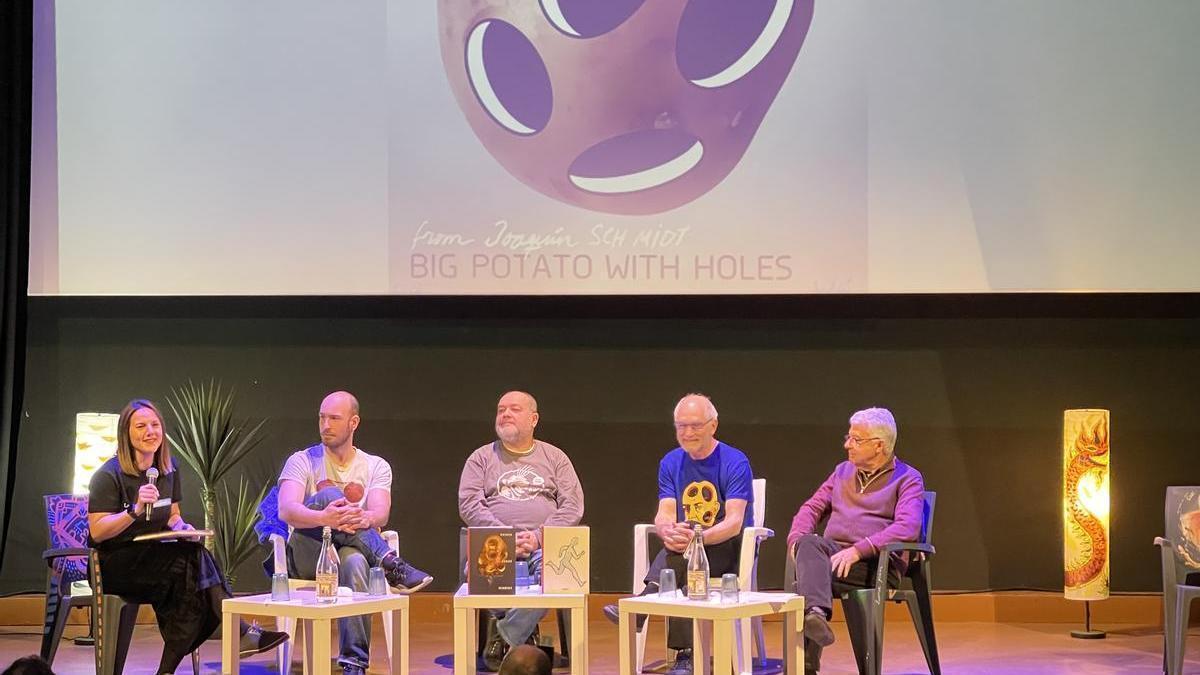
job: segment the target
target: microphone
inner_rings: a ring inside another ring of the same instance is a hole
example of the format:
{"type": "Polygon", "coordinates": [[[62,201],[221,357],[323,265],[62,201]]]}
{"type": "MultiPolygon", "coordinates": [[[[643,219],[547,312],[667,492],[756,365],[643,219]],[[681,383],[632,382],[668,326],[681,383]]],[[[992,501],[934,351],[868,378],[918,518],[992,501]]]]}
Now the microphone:
{"type": "MultiPolygon", "coordinates": [[[[146,470],[147,482],[148,485],[153,485],[159,476],[159,470],[152,466],[146,470]]],[[[148,521],[151,519],[151,512],[154,504],[147,504],[145,511],[145,520],[148,521]]]]}

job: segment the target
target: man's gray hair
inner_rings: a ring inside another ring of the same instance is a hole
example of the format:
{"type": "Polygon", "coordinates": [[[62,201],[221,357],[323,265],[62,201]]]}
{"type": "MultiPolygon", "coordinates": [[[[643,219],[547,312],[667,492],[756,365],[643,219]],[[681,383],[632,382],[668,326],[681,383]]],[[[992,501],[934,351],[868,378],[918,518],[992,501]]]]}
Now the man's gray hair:
{"type": "Polygon", "coordinates": [[[897,427],[894,416],[888,409],[880,407],[873,407],[858,411],[851,415],[849,421],[850,425],[860,424],[867,427],[871,436],[881,438],[884,442],[886,454],[890,456],[894,453],[897,436],[897,427]]]}
{"type": "Polygon", "coordinates": [[[718,413],[714,405],[709,397],[703,394],[697,393],[689,393],[681,398],[677,403],[673,411],[673,417],[677,418],[680,407],[689,399],[694,398],[702,400],[705,407],[707,418],[714,419],[718,418],[718,413]]]}

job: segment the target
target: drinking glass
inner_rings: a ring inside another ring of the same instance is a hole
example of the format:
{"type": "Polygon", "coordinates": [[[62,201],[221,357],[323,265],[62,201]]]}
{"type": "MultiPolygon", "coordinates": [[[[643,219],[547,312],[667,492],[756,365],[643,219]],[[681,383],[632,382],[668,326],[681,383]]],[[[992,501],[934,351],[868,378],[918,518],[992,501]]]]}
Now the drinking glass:
{"type": "Polygon", "coordinates": [[[388,594],[388,586],[384,570],[380,567],[376,566],[369,569],[368,588],[369,595],[374,596],[383,596],[388,594]]]}
{"type": "Polygon", "coordinates": [[[290,591],[287,573],[277,573],[272,576],[270,599],[273,601],[290,601],[290,591]]]}
{"type": "Polygon", "coordinates": [[[659,587],[659,596],[675,596],[677,589],[677,585],[675,571],[669,568],[665,568],[660,572],[659,587]]]}
{"type": "Polygon", "coordinates": [[[739,584],[738,575],[731,573],[727,573],[722,576],[721,583],[721,603],[736,603],[739,599],[739,584]]]}

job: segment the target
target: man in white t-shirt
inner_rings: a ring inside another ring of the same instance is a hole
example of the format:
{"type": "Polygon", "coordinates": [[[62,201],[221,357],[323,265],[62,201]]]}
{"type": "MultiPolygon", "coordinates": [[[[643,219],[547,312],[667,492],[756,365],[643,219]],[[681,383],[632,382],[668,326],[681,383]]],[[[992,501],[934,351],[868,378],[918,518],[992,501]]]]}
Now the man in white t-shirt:
{"type": "MultiPolygon", "coordinates": [[[[358,400],[347,391],[330,393],[322,402],[319,414],[320,443],[294,453],[287,459],[279,479],[279,517],[294,529],[288,539],[288,559],[289,577],[315,579],[315,567],[322,541],[322,528],[330,526],[339,556],[339,585],[351,587],[354,591],[367,591],[368,569],[380,565],[393,586],[412,592],[429,584],[433,577],[410,565],[389,548],[379,531],[387,522],[390,513],[392,472],[388,462],[353,446],[353,435],[360,422],[358,400]]],[[[340,650],[339,662],[347,675],[363,675],[369,663],[370,616],[358,616],[339,620],[340,650]]]]}

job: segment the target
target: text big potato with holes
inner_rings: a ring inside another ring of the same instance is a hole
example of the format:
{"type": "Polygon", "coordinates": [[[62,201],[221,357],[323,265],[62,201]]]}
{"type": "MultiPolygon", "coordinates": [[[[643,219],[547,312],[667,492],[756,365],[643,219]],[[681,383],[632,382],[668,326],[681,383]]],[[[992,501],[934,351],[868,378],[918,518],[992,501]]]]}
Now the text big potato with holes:
{"type": "Polygon", "coordinates": [[[456,100],[483,146],[518,180],[548,196],[589,210],[625,214],[655,214],[689,203],[719,184],[738,164],[796,60],[812,19],[814,0],[439,0],[439,35],[444,65],[456,100]]]}

